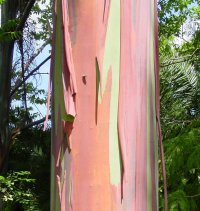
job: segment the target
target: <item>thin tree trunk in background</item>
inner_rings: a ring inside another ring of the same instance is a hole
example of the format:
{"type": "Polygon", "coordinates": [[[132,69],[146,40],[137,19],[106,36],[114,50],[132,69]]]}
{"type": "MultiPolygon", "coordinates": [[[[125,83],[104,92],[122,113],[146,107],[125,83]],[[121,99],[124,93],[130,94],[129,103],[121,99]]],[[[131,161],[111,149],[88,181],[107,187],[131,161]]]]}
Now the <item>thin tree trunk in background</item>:
{"type": "Polygon", "coordinates": [[[52,53],[53,107],[52,135],[51,194],[51,210],[102,211],[137,211],[158,210],[158,150],[159,122],[159,87],[156,2],[152,0],[92,0],[88,1],[70,0],[56,0],[55,4],[53,49],[52,53]]]}
{"type": "MultiPolygon", "coordinates": [[[[15,40],[6,41],[1,39],[0,44],[0,174],[6,169],[7,157],[8,157],[12,142],[12,134],[9,134],[9,113],[11,101],[10,97],[11,85],[12,64],[13,58],[14,44],[15,40]]],[[[21,14],[19,22],[16,28],[16,31],[22,31],[29,16],[32,8],[36,0],[20,1],[22,2],[10,0],[6,0],[1,6],[1,26],[6,23],[10,20],[14,20],[17,16],[17,12],[19,11],[19,3],[23,3],[22,7],[23,13],[21,14]]]]}
{"type": "MultiPolygon", "coordinates": [[[[11,86],[11,75],[12,65],[13,55],[14,45],[14,41],[0,41],[0,172],[2,172],[4,167],[3,163],[6,158],[4,158],[4,156],[6,149],[8,138],[8,128],[9,116],[10,100],[9,98],[11,86]]],[[[15,1],[11,0],[7,0],[1,7],[1,25],[5,24],[8,20],[11,20],[16,18],[17,7],[15,1]]]]}
{"type": "MultiPolygon", "coordinates": [[[[6,149],[8,138],[8,129],[9,113],[10,101],[9,97],[10,93],[11,83],[10,77],[11,78],[12,63],[13,55],[14,43],[13,41],[9,41],[5,42],[0,41],[0,173],[3,173],[6,167],[6,163],[7,157],[6,149]]],[[[12,0],[7,0],[1,7],[1,26],[8,21],[8,20],[13,19],[16,17],[16,6],[14,1],[12,0]]],[[[0,195],[0,210],[3,210],[3,205],[2,198],[0,195]]]]}

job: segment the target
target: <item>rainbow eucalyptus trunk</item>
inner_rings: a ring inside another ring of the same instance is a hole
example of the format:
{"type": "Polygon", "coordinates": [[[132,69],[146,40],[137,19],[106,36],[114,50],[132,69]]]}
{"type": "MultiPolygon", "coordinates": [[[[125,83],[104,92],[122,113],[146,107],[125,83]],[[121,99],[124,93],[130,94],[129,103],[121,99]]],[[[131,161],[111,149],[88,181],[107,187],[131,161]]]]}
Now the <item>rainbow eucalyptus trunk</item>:
{"type": "Polygon", "coordinates": [[[157,160],[159,128],[159,90],[158,71],[157,26],[156,1],[152,0],[90,0],[86,1],[72,0],[55,0],[53,54],[52,52],[53,107],[52,152],[51,210],[71,211],[137,211],[158,210],[158,189],[157,160]]]}

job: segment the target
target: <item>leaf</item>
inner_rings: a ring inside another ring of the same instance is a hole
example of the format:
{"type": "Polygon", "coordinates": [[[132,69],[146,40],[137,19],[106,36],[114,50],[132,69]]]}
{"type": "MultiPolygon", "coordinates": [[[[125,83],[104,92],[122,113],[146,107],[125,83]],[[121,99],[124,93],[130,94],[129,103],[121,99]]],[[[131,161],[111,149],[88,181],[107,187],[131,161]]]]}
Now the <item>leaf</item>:
{"type": "Polygon", "coordinates": [[[19,21],[17,20],[19,19],[15,19],[11,20],[8,20],[0,29],[0,41],[7,41],[19,39],[22,35],[22,32],[20,31],[15,31],[16,28],[19,21]]]}
{"type": "Polygon", "coordinates": [[[63,117],[63,121],[64,120],[68,122],[73,122],[75,118],[74,116],[69,114],[65,114],[63,117]]]}
{"type": "Polygon", "coordinates": [[[0,5],[4,3],[6,1],[4,0],[0,0],[0,5]]]}
{"type": "Polygon", "coordinates": [[[172,211],[183,211],[190,210],[189,206],[189,202],[184,191],[182,190],[178,190],[174,192],[170,194],[169,194],[168,198],[169,202],[169,210],[172,211]]]}

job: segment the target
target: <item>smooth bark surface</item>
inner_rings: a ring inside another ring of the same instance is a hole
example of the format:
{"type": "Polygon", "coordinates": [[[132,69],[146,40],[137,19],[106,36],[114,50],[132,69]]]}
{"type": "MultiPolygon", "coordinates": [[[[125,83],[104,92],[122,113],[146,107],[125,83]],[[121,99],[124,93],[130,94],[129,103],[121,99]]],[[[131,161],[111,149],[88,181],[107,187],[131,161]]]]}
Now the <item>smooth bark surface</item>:
{"type": "Polygon", "coordinates": [[[158,138],[160,133],[159,122],[159,79],[157,35],[157,19],[156,2],[152,0],[97,0],[86,1],[72,0],[56,0],[55,4],[53,49],[52,54],[52,79],[53,83],[52,116],[52,141],[51,210],[102,211],[137,211],[158,210],[158,138]]]}

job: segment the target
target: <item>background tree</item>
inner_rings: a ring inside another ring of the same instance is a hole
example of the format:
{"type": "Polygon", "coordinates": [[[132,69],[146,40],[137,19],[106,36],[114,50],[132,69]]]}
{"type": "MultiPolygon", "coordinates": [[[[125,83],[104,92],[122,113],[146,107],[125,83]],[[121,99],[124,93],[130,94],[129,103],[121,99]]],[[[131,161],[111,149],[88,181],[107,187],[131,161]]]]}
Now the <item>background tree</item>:
{"type": "MultiPolygon", "coordinates": [[[[33,115],[30,112],[33,106],[29,103],[44,104],[46,99],[42,99],[39,95],[44,94],[44,90],[40,90],[35,87],[32,81],[28,81],[28,79],[38,73],[37,70],[46,62],[50,59],[50,56],[45,59],[39,66],[35,67],[34,66],[35,59],[49,42],[51,34],[50,32],[42,36],[42,33],[31,26],[35,22],[30,18],[30,14],[40,13],[37,3],[33,8],[35,1],[16,1],[16,5],[9,1],[7,1],[2,4],[2,12],[1,42],[0,44],[2,48],[1,67],[1,81],[2,79],[1,88],[1,102],[2,106],[0,111],[2,117],[1,120],[1,153],[0,166],[2,171],[5,166],[4,163],[12,145],[12,141],[16,134],[19,133],[20,129],[25,127],[33,121],[37,114],[33,115]],[[39,40],[45,42],[37,48],[33,48],[36,44],[35,40],[39,40]],[[15,8],[15,14],[9,16],[11,7],[15,8]],[[15,58],[13,62],[13,51],[15,45],[15,58]],[[10,47],[7,46],[12,46],[9,55],[6,53],[10,47]],[[19,117],[17,122],[16,120],[17,112],[19,117]],[[8,5],[12,4],[12,7],[8,5]],[[7,64],[3,63],[7,61],[7,64]],[[20,102],[18,105],[17,101],[20,102]]],[[[49,5],[44,11],[43,15],[40,17],[41,21],[45,18],[47,18],[47,12],[52,7],[49,5]]],[[[50,23],[48,20],[48,24],[42,24],[43,30],[44,31],[50,23]]],[[[37,1],[42,3],[43,1],[37,1]]]]}
{"type": "Polygon", "coordinates": [[[35,61],[45,47],[49,44],[51,35],[51,4],[47,5],[45,8],[41,9],[45,1],[28,1],[5,1],[1,1],[2,6],[1,11],[2,16],[1,20],[0,37],[1,54],[3,55],[0,60],[0,70],[1,90],[0,88],[1,104],[0,109],[1,117],[0,150],[0,165],[2,178],[1,182],[13,184],[13,180],[17,181],[14,186],[18,183],[17,175],[24,175],[22,180],[19,178],[19,190],[10,186],[10,189],[0,189],[1,198],[0,209],[7,210],[19,210],[19,206],[21,210],[36,210],[35,202],[38,210],[49,210],[49,172],[49,162],[50,138],[44,139],[45,133],[48,138],[50,131],[44,133],[40,127],[30,128],[44,122],[45,118],[39,119],[39,113],[33,110],[33,106],[47,103],[44,95],[45,91],[37,88],[38,70],[51,58],[49,56],[37,66],[35,61]],[[26,190],[26,179],[28,180],[34,178],[31,182],[30,189],[26,190]],[[32,16],[39,17],[39,22],[36,24],[42,28],[39,30],[35,27],[31,27],[38,21],[32,16]],[[32,194],[34,198],[29,197],[22,199],[27,194],[32,194]],[[6,193],[10,193],[9,197],[6,198],[6,193]],[[49,20],[44,24],[44,18],[49,20]],[[11,46],[9,54],[7,53],[10,45],[11,46]],[[4,202],[4,206],[2,208],[2,198],[4,202]],[[48,29],[47,33],[43,32],[48,29]],[[41,190],[39,186],[43,187],[41,190]]]}
{"type": "MultiPolygon", "coordinates": [[[[199,124],[199,38],[199,1],[159,1],[159,30],[161,73],[161,123],[164,140],[168,189],[169,205],[169,210],[199,210],[199,171],[200,167],[199,156],[199,137],[198,139],[199,124]]],[[[160,209],[163,210],[163,203],[162,184],[160,184],[160,209]]]]}

